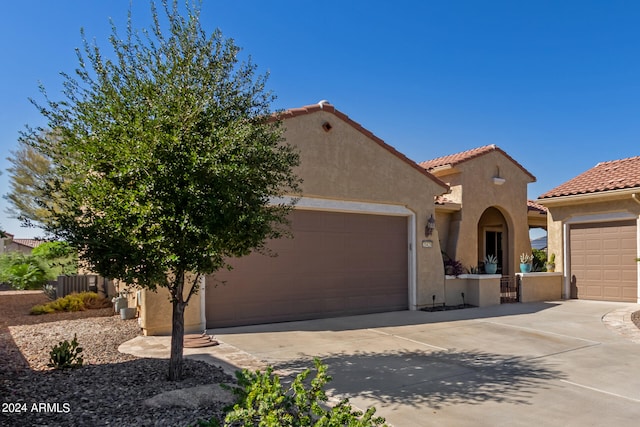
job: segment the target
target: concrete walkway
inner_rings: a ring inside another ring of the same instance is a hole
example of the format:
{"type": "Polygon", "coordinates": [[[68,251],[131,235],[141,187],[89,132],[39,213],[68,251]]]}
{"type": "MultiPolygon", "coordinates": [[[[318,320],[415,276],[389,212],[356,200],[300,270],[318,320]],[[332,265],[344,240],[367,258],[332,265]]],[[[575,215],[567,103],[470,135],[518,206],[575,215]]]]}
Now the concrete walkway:
{"type": "MultiPolygon", "coordinates": [[[[185,349],[186,355],[224,366],[230,371],[236,368],[263,369],[268,363],[284,374],[297,372],[312,365],[312,358],[317,357],[327,364],[334,379],[329,385],[335,397],[347,396],[357,408],[375,406],[388,423],[397,426],[455,425],[460,426],[636,426],[640,417],[640,331],[630,321],[630,314],[640,309],[638,304],[570,300],[544,303],[516,304],[434,313],[408,311],[298,322],[209,330],[223,344],[203,349],[185,349]]],[[[169,337],[139,337],[121,346],[121,351],[147,357],[169,357],[169,337]]]]}

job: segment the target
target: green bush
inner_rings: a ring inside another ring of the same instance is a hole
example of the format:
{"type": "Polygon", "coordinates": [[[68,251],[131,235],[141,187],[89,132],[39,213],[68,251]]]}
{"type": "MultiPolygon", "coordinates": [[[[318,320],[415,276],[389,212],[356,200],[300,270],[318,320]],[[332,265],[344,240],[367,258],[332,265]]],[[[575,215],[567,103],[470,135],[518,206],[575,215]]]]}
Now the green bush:
{"type": "Polygon", "coordinates": [[[83,357],[79,354],[84,350],[78,345],[76,333],[73,339],[70,343],[68,340],[60,341],[58,345],[54,346],[50,352],[50,361],[47,366],[57,369],[80,368],[83,364],[83,357]]]}
{"type": "Polygon", "coordinates": [[[536,249],[532,249],[533,260],[532,263],[532,271],[536,271],[538,272],[542,271],[546,271],[547,255],[545,251],[536,249]]]}
{"type": "Polygon", "coordinates": [[[47,304],[48,305],[37,305],[31,308],[30,313],[30,314],[35,315],[46,314],[55,312],[55,310],[47,304]]]}
{"type": "MultiPolygon", "coordinates": [[[[316,370],[315,378],[307,382],[311,370],[308,369],[299,374],[288,388],[283,387],[278,376],[274,374],[270,366],[264,373],[258,372],[252,373],[247,370],[236,372],[238,386],[230,387],[237,400],[225,417],[224,426],[296,427],[301,426],[327,427],[334,426],[366,427],[384,425],[385,420],[381,417],[374,417],[375,408],[369,408],[365,413],[353,409],[346,398],[330,409],[326,403],[328,398],[323,388],[332,378],[326,374],[327,367],[317,359],[314,362],[316,370]]],[[[199,426],[214,427],[220,425],[215,418],[208,422],[200,421],[199,426]]]]}
{"type": "Polygon", "coordinates": [[[50,277],[48,268],[43,261],[35,257],[17,252],[10,252],[0,255],[0,282],[8,284],[15,289],[37,289],[42,287],[50,277]]]}
{"type": "Polygon", "coordinates": [[[36,315],[61,311],[71,312],[72,311],[83,311],[87,309],[105,308],[111,306],[111,302],[101,297],[95,292],[84,292],[77,294],[70,294],[64,297],[43,305],[37,305],[31,308],[30,314],[36,315]]]}
{"type": "Polygon", "coordinates": [[[32,250],[31,255],[36,258],[43,261],[47,265],[51,272],[50,276],[54,278],[60,275],[76,275],[78,271],[78,258],[77,253],[68,243],[61,241],[44,242],[32,250]]]}

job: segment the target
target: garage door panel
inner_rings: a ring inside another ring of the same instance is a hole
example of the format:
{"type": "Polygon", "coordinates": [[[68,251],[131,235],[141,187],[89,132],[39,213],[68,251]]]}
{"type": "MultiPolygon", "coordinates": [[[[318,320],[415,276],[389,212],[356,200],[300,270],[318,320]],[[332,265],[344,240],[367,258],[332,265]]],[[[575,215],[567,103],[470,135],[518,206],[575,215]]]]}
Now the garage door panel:
{"type": "Polygon", "coordinates": [[[206,314],[208,327],[215,327],[306,319],[404,309],[408,308],[408,249],[407,218],[387,216],[309,211],[294,211],[291,218],[293,238],[270,242],[269,247],[279,254],[276,258],[255,254],[232,262],[237,268],[230,272],[221,272],[215,276],[228,282],[228,286],[214,288],[210,286],[211,278],[207,279],[206,314]]]}
{"type": "Polygon", "coordinates": [[[597,263],[602,265],[603,266],[618,266],[620,265],[622,260],[619,255],[609,254],[604,254],[601,258],[601,263],[597,263]]]}
{"type": "Polygon", "coordinates": [[[573,225],[570,229],[570,264],[571,274],[575,279],[577,298],[616,301],[637,302],[637,294],[636,229],[636,221],[622,221],[608,223],[573,225]]]}

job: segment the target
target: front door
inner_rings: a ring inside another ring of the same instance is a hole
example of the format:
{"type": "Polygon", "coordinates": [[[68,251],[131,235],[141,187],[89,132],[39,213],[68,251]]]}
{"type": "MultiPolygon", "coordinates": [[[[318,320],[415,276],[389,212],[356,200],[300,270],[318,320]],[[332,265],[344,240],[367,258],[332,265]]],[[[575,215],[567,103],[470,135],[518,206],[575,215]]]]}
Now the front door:
{"type": "Polygon", "coordinates": [[[503,270],[503,264],[502,231],[492,230],[485,230],[485,256],[492,255],[496,256],[498,261],[497,274],[502,274],[503,270]]]}

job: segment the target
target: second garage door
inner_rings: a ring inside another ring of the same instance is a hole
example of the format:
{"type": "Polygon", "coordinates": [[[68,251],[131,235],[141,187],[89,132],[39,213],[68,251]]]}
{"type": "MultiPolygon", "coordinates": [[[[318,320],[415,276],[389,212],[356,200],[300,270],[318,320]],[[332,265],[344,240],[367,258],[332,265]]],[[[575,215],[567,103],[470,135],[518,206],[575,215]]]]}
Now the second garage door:
{"type": "Polygon", "coordinates": [[[271,242],[268,247],[278,256],[255,254],[233,261],[234,269],[207,278],[206,301],[207,328],[318,318],[408,309],[408,240],[407,217],[299,210],[292,213],[291,222],[293,239],[286,238],[271,242]]]}
{"type": "Polygon", "coordinates": [[[597,300],[633,302],[637,302],[637,276],[636,221],[617,221],[608,223],[572,225],[570,229],[570,266],[572,279],[571,292],[571,297],[575,298],[597,300]]]}

